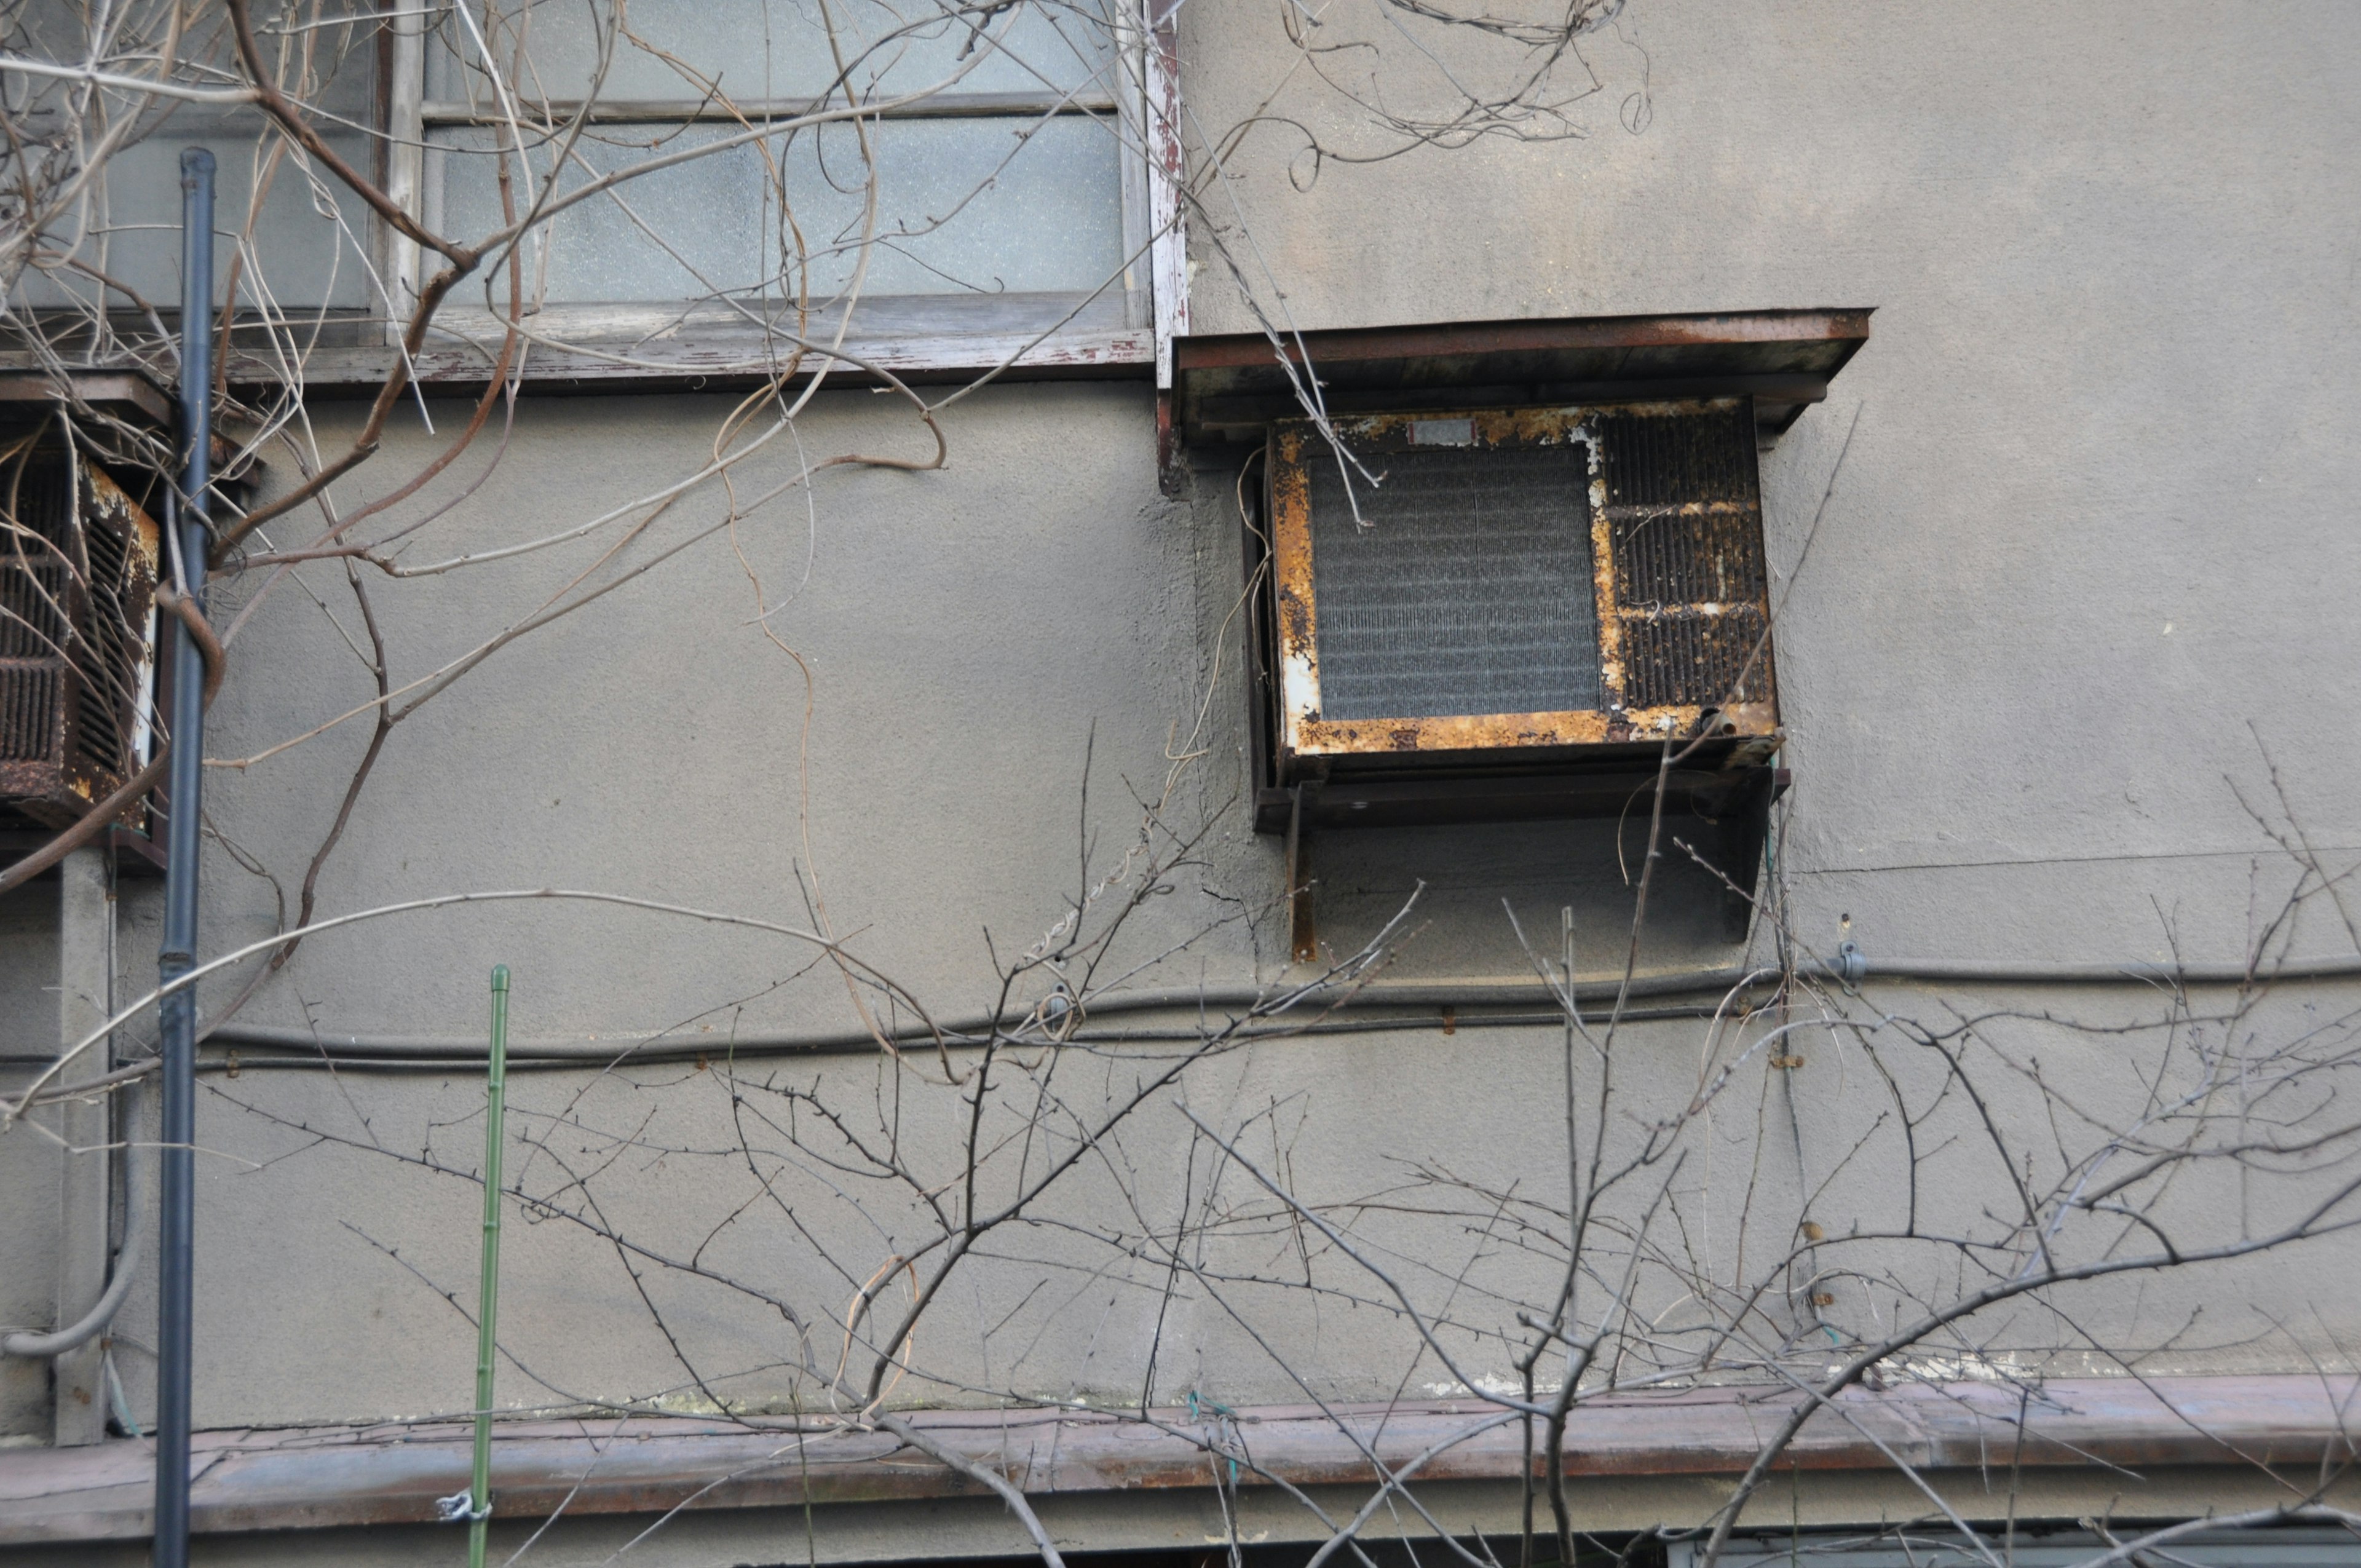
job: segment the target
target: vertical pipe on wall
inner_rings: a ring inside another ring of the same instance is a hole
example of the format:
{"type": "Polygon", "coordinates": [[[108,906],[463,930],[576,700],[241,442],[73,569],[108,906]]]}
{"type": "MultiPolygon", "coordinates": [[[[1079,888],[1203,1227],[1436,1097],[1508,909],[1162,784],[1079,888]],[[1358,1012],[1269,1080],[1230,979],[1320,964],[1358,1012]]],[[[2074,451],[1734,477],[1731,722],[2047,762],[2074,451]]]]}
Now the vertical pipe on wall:
{"type": "MultiPolygon", "coordinates": [[[[161,1146],[154,1563],[157,1568],[185,1568],[188,1553],[192,1369],[195,990],[185,986],[166,995],[161,1004],[161,1146]]],[[[202,610],[209,541],[204,514],[209,483],[214,158],[208,149],[193,147],[182,152],[183,236],[180,395],[184,466],[170,525],[177,530],[179,592],[202,610]]],[[[168,986],[194,968],[197,934],[204,668],[200,650],[187,624],[174,619],[167,875],[159,978],[168,986]]]]}
{"type": "Polygon", "coordinates": [[[470,1568],[484,1568],[490,1503],[489,1484],[490,1424],[494,1389],[504,1128],[504,1089],[510,972],[504,964],[491,970],[491,1025],[487,1084],[487,1135],[479,1288],[478,1345],[475,1401],[473,1465],[468,1513],[470,1520],[470,1568]]]}
{"type": "MultiPolygon", "coordinates": [[[[60,1193],[60,1253],[54,1321],[61,1327],[74,1324],[107,1297],[110,1215],[111,1113],[106,1096],[61,1105],[60,1131],[68,1146],[60,1193]]],[[[60,861],[58,965],[60,1049],[70,1048],[106,1022],[110,1013],[112,897],[108,850],[84,846],[60,861]]],[[[97,1335],[59,1354],[53,1363],[53,1442],[60,1447],[95,1443],[104,1437],[104,1339],[97,1335]]],[[[128,1272],[136,1261],[127,1255],[117,1267],[128,1272]]]]}

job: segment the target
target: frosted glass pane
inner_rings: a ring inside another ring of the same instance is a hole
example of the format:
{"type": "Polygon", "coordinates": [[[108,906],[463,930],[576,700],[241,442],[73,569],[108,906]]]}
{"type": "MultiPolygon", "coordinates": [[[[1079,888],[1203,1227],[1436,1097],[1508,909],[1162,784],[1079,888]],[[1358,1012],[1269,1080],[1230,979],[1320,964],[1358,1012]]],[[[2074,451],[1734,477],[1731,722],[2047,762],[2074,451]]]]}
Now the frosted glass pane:
{"type": "MultiPolygon", "coordinates": [[[[864,202],[856,136],[846,125],[722,150],[632,181],[562,213],[522,252],[528,288],[545,276],[548,302],[666,302],[757,292],[778,300],[807,287],[815,302],[844,288],[853,273],[864,202]],[[793,225],[784,221],[778,193],[783,182],[793,225]]],[[[878,239],[863,287],[867,295],[1095,290],[1122,266],[1119,145],[1113,127],[1079,115],[1046,120],[999,117],[899,120],[868,126],[878,171],[878,239]]],[[[501,227],[491,127],[439,131],[443,232],[469,240],[501,227]]],[[[601,126],[602,141],[577,144],[584,163],[601,173],[667,150],[726,138],[728,126],[601,126]]],[[[560,189],[578,189],[591,175],[577,164],[566,170],[560,189]]],[[[536,149],[537,177],[546,178],[549,149],[536,149]]]]}
{"type": "MultiPolygon", "coordinates": [[[[170,311],[180,296],[181,153],[191,145],[210,148],[217,157],[216,214],[218,231],[233,236],[246,225],[259,153],[282,146],[281,137],[258,108],[158,99],[148,104],[93,187],[85,225],[73,214],[54,223],[47,240],[170,311]]],[[[315,192],[299,151],[284,148],[254,228],[257,258],[246,273],[239,303],[251,309],[260,282],[280,307],[361,306],[373,302],[361,249],[371,235],[366,206],[331,177],[315,192]]],[[[377,155],[371,137],[337,122],[370,122],[377,68],[377,32],[370,0],[329,0],[308,20],[361,19],[306,29],[301,57],[290,63],[287,82],[313,108],[323,137],[345,159],[367,171],[377,155]]],[[[7,48],[30,58],[79,63],[86,57],[92,7],[64,0],[9,7],[7,48]]],[[[10,78],[0,109],[19,125],[42,125],[79,88],[50,78],[10,78]]],[[[13,292],[12,302],[39,309],[98,298],[98,284],[67,269],[27,271],[13,292]]],[[[191,63],[184,79],[217,83],[238,74],[225,27],[193,34],[182,46],[191,63]]],[[[216,280],[225,278],[230,240],[217,247],[216,280]]],[[[106,291],[108,309],[130,309],[122,293],[106,291]]],[[[110,93],[109,111],[121,113],[124,100],[110,93]]]]}
{"type": "MultiPolygon", "coordinates": [[[[104,167],[102,201],[93,200],[91,228],[73,255],[138,291],[150,303],[170,311],[179,307],[182,195],[179,162],[183,148],[203,144],[217,155],[215,283],[225,281],[233,242],[247,222],[256,165],[256,142],[250,126],[182,136],[177,116],[161,132],[117,152],[104,167]]],[[[357,196],[332,177],[320,175],[327,200],[320,201],[301,161],[291,150],[282,156],[254,227],[255,256],[241,282],[240,308],[252,309],[262,289],[279,308],[357,307],[377,303],[361,249],[370,240],[370,214],[357,196]]],[[[63,270],[25,275],[19,302],[39,308],[63,303],[66,294],[94,301],[97,286],[85,277],[63,270]]],[[[366,170],[372,148],[358,135],[325,137],[341,156],[366,170]]],[[[131,308],[122,294],[107,291],[109,309],[131,308]]]]}
{"type": "MultiPolygon", "coordinates": [[[[282,33],[275,7],[255,6],[258,39],[283,88],[317,111],[366,123],[375,93],[381,0],[305,0],[300,33],[282,33]]],[[[119,52],[99,61],[102,69],[147,75],[154,70],[154,45],[165,33],[166,6],[87,0],[12,0],[0,7],[0,45],[13,55],[80,66],[89,60],[93,23],[104,20],[106,47],[119,52]]],[[[192,85],[220,87],[244,75],[232,33],[217,6],[193,7],[177,41],[175,79],[192,85]]],[[[267,123],[260,110],[249,105],[219,105],[156,99],[140,110],[143,126],[169,123],[182,134],[252,136],[267,123]]],[[[58,79],[10,75],[4,93],[6,111],[17,117],[83,89],[58,79]]],[[[107,113],[120,115],[131,101],[109,90],[107,113]]]]}
{"type": "MultiPolygon", "coordinates": [[[[1102,92],[1115,90],[1108,10],[1096,0],[1050,0],[994,19],[988,31],[1002,46],[979,45],[961,61],[973,36],[967,18],[949,16],[927,0],[888,5],[874,0],[831,0],[824,14],[819,0],[631,0],[627,14],[632,38],[616,38],[599,97],[605,101],[702,100],[709,82],[732,101],[818,96],[840,76],[826,25],[832,20],[851,82],[863,97],[924,89],[972,66],[948,91],[975,93],[1062,91],[1096,82],[1102,92]]],[[[481,7],[472,12],[512,89],[529,100],[588,97],[602,35],[613,36],[613,6],[579,0],[500,0],[494,27],[483,29],[481,7]]],[[[430,49],[430,97],[485,105],[493,102],[475,37],[447,14],[430,49]]]]}

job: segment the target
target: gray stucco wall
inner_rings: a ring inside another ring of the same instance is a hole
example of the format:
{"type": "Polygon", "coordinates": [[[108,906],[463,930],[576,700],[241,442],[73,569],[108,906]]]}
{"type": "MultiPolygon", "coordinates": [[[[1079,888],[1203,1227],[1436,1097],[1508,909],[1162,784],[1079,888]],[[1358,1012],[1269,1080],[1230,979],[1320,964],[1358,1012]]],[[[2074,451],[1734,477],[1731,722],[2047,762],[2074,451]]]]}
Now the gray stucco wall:
{"type": "MultiPolygon", "coordinates": [[[[29,1134],[0,1140],[0,1318],[11,1323],[48,1325],[53,1313],[58,1255],[60,1155],[56,1142],[29,1134]]],[[[57,899],[54,882],[26,888],[0,906],[0,1051],[32,1056],[56,1049],[57,899]]],[[[49,1433],[49,1367],[41,1363],[0,1356],[0,1440],[46,1441],[49,1433]]],[[[12,1072],[6,1080],[13,1086],[21,1075],[12,1072]]]]}
{"type": "MultiPolygon", "coordinates": [[[[1633,5],[1653,115],[1631,135],[1609,93],[1588,139],[1423,152],[1293,187],[1285,133],[1257,130],[1229,162],[1229,190],[1301,325],[1828,304],[1879,306],[1872,343],[1763,465],[1794,789],[1784,850],[1800,932],[1892,957],[2235,959],[2289,878],[2231,787],[2267,796],[2266,745],[2314,843],[2350,865],[2360,746],[2339,702],[2361,657],[2352,510],[2361,455],[2344,427],[2356,393],[2356,29],[2343,8],[1694,6],[1633,5]]],[[[747,570],[721,534],[511,649],[401,726],[319,889],[324,912],[473,888],[583,887],[804,924],[801,867],[864,956],[949,1011],[989,1002],[987,948],[1031,944],[1075,891],[1084,745],[1103,864],[1194,719],[1240,573],[1227,454],[1202,454],[1190,498],[1159,499],[1149,392],[1129,384],[997,388],[961,406],[941,474],[834,470],[739,529],[795,661],[762,635],[747,570]]],[[[348,1142],[472,1163],[471,1080],[246,1074],[203,1095],[198,1413],[208,1426],[416,1416],[465,1408],[473,1336],[435,1291],[473,1281],[474,1190],[348,1142]]],[[[793,941],[555,903],[438,912],[315,938],[243,1018],[363,1033],[474,1036],[492,961],[516,970],[518,1034],[541,1037],[846,1024],[844,992],[793,941]]],[[[1265,1106],[1306,1190],[1339,1198],[1383,1187],[1404,1157],[1509,1180],[1551,1141],[1552,1032],[1431,1031],[1276,1044],[1217,1065],[1189,1093],[1232,1121],[1265,1106]]],[[[1460,981],[1521,971],[1500,898],[1546,933],[1572,904],[1589,970],[1609,968],[1629,902],[1605,827],[1363,834],[1321,845],[1323,934],[1349,947],[1427,882],[1426,922],[1395,972],[1460,981]]],[[[1165,1395],[1285,1401],[1301,1391],[1210,1307],[1158,1324],[1153,1293],[1091,1285],[1080,1245],[1046,1238],[1060,1287],[1027,1305],[1038,1265],[993,1266],[936,1320],[928,1363],[950,1377],[1057,1396],[1136,1392],[1159,1331],[1165,1395]]],[[[501,468],[415,552],[502,545],[573,525],[702,462],[730,398],[526,398],[501,468]]],[[[570,1398],[637,1397],[683,1381],[609,1249],[546,1224],[511,1235],[505,1319],[518,1360],[570,1398]]],[[[1277,852],[1216,809],[1245,784],[1234,665],[1179,815],[1216,817],[1201,868],[1147,914],[1133,951],[1159,951],[1236,899],[1252,908],[1145,978],[1233,984],[1275,974],[1277,852]]],[[[629,1190],[637,1223],[689,1235],[719,1223],[728,1095],[689,1069],[519,1080],[519,1112],[671,1141],[629,1190]]],[[[367,697],[349,593],[332,566],[284,587],[242,633],[210,752],[249,755],[367,697]]],[[[543,556],[370,588],[403,683],[527,613],[617,533],[543,556]]],[[[293,891],[367,736],[359,723],[208,784],[219,830],[293,891]]],[[[2176,1370],[2293,1364],[2219,1274],[2081,1303],[2133,1339],[2208,1308],[2176,1370]]],[[[1271,1294],[1256,1304],[1308,1382],[1351,1396],[1389,1393],[1409,1359],[1396,1327],[1271,1294]]],[[[1190,7],[1183,56],[1198,119],[1233,124],[1274,90],[1276,8],[1190,7]]],[[[1831,1047],[1828,1077],[1749,1089],[1766,1127],[1803,1147],[1763,1179],[1787,1212],[1832,1168],[1864,1103],[1831,1047]]],[[[2272,1309],[2319,1349],[2361,1339],[2353,1253],[2321,1247],[2275,1265],[2272,1309]]],[[[925,450],[923,433],[886,399],[827,393],[800,427],[804,454],[925,450]]],[[[695,1355],[738,1368],[778,1358],[776,1314],[687,1292],[676,1299],[695,1355]]],[[[8,1315],[44,1297],[39,1185],[11,1164],[0,1209],[8,1315]]],[[[268,935],[275,894],[208,845],[208,950],[268,935]]],[[[1661,898],[1649,963],[1724,963],[1692,878],[1661,898]]],[[[8,995],[37,996],[51,955],[38,890],[6,907],[8,995]]],[[[1629,1036],[1651,1096],[1676,1095],[1695,1068],[1696,1026],[1665,1023],[1629,1036]]],[[[774,1226],[728,1255],[818,1299],[843,1294],[774,1226]]],[[[1186,1166],[1186,1123],[1159,1112],[1126,1152],[1160,1198],[1186,1166]]],[[[388,488],[436,445],[407,415],[342,504],[388,488]]],[[[2048,991],[1897,1001],[2122,1014],[2138,999],[2048,991]]],[[[1199,238],[1197,329],[1250,327],[1199,238]]],[[[125,892],[126,993],[154,951],[153,888],[125,892]]],[[[628,550],[636,563],[721,515],[708,486],[628,550]]],[[[850,1258],[891,1255],[845,1213],[814,1214],[850,1258]]],[[[2292,994],[2271,1028],[2350,1006],[2346,990],[2292,994]]],[[[796,471],[785,440],[740,473],[749,495],[796,471]]],[[[838,1057],[803,1067],[859,1097],[876,1064],[838,1057]]],[[[2088,1044],[2064,1068],[2099,1096],[2125,1091],[2088,1044]]],[[[38,1429],[38,1389],[16,1376],[0,1431],[38,1429]]],[[[949,1106],[913,1095],[912,1128],[947,1139],[949,1106]]],[[[1882,1200],[1867,1177],[1830,1201],[1857,1218],[1882,1200]]],[[[2351,946],[2326,919],[2298,932],[2298,951],[2351,946]]],[[[732,1391],[784,1398],[776,1376],[751,1371],[732,1391]]],[[[357,411],[312,411],[330,447],[357,411]]],[[[504,1398],[559,1403],[519,1376],[504,1398]]]]}

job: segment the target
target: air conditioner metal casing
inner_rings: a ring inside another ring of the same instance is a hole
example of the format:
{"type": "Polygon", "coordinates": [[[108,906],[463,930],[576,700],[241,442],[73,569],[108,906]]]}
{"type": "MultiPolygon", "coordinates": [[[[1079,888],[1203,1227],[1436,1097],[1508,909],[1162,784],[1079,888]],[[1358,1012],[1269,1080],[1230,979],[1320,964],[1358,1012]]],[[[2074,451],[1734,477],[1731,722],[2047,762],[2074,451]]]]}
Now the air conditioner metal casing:
{"type": "MultiPolygon", "coordinates": [[[[1745,397],[1353,416],[1327,422],[1355,462],[1342,466],[1324,430],[1311,421],[1279,422],[1269,433],[1262,524],[1246,542],[1256,577],[1256,828],[1288,837],[1290,888],[1303,880],[1303,842],[1317,829],[1648,815],[1658,790],[1698,853],[1724,880],[1724,924],[1733,940],[1747,931],[1773,803],[1786,780],[1771,763],[1781,740],[1756,448],[1757,415],[1745,397]]],[[[1307,900],[1299,895],[1295,953],[1312,951],[1307,900]]]]}
{"type": "Polygon", "coordinates": [[[1682,751],[1681,771],[1722,771],[1763,762],[1779,743],[1779,725],[1752,413],[1743,399],[1354,417],[1330,422],[1356,461],[1349,481],[1360,521],[1348,518],[1334,449],[1311,421],[1275,425],[1268,455],[1265,689],[1269,786],[1394,778],[1614,772],[1657,763],[1667,740],[1682,751]],[[1488,576],[1521,601],[1512,612],[1548,620],[1590,646],[1571,648],[1559,671],[1508,687],[1565,690],[1568,701],[1504,710],[1490,703],[1437,707],[1432,676],[1408,681],[1430,689],[1399,713],[1371,711],[1368,671],[1343,669],[1344,638],[1323,638],[1323,605],[1352,592],[1353,658],[1369,663],[1367,622],[1402,618],[1407,657],[1461,663],[1466,685],[1499,687],[1502,642],[1521,657],[1548,643],[1517,626],[1477,626],[1499,608],[1488,576]],[[1539,582],[1496,558],[1543,536],[1540,528],[1503,539],[1481,496],[1437,496],[1413,476],[1439,460],[1471,477],[1554,455],[1558,537],[1546,542],[1559,582],[1539,582]],[[1347,560],[1358,551],[1388,554],[1395,578],[1374,586],[1355,580],[1347,560]],[[1421,626],[1422,600],[1447,602],[1446,624],[1421,626]],[[1338,688],[1356,693],[1349,706],[1330,700],[1338,688]]]}
{"type": "Polygon", "coordinates": [[[153,605],[161,534],[146,511],[105,470],[71,448],[31,445],[0,473],[0,805],[52,827],[69,825],[134,774],[150,753],[154,708],[153,605]]]}

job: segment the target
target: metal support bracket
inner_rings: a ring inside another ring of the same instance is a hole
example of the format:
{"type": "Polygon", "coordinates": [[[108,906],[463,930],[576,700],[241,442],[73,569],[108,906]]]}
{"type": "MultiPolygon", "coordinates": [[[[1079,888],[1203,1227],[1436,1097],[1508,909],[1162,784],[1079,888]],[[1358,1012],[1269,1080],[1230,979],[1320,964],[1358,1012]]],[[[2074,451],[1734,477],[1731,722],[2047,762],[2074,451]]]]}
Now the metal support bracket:
{"type": "Polygon", "coordinates": [[[1286,840],[1285,875],[1290,911],[1290,950],[1291,961],[1302,963],[1317,962],[1319,955],[1314,903],[1314,885],[1310,865],[1309,844],[1311,831],[1305,811],[1307,794],[1315,805],[1321,784],[1311,780],[1290,788],[1291,800],[1286,840]]]}
{"type": "Polygon", "coordinates": [[[1761,765],[1747,770],[1747,774],[1718,817],[1719,827],[1714,861],[1730,882],[1722,892],[1720,908],[1724,936],[1732,943],[1744,941],[1751,929],[1769,834],[1771,806],[1789,784],[1787,771],[1761,765]]]}

